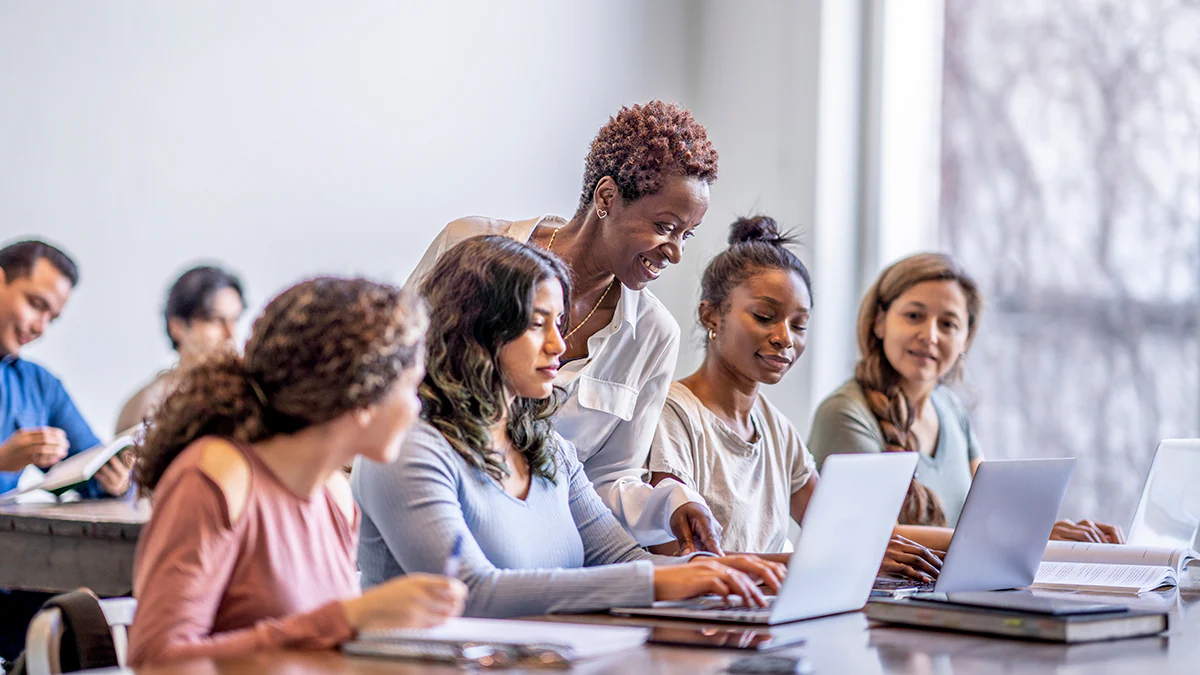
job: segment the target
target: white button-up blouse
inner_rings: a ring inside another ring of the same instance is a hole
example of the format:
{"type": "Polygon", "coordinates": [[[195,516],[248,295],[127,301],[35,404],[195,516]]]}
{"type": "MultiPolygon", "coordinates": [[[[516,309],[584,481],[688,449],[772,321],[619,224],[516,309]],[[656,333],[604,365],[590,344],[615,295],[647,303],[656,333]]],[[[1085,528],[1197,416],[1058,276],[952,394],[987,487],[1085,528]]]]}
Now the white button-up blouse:
{"type": "MultiPolygon", "coordinates": [[[[588,356],[562,365],[556,383],[567,390],[569,397],[554,418],[555,429],[575,446],[586,473],[604,502],[641,545],[647,546],[675,540],[669,524],[671,513],[688,501],[705,503],[699,494],[675,481],[664,481],[656,487],[648,485],[646,467],[649,450],[669,389],[680,344],[680,327],[662,303],[649,290],[634,291],[622,285],[612,321],[588,339],[588,356]]],[[[564,219],[549,215],[516,222],[477,217],[463,218],[449,223],[431,244],[405,285],[417,285],[444,252],[469,236],[501,235],[526,243],[539,224],[562,226],[564,219]]]]}

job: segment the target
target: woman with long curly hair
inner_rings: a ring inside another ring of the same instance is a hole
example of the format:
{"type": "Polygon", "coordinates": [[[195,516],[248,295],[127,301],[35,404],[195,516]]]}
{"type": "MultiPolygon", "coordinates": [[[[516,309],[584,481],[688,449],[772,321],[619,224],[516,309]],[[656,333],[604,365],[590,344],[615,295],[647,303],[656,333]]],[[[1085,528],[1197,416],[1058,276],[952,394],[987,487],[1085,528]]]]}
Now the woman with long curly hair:
{"type": "Polygon", "coordinates": [[[256,322],[243,356],[230,352],[191,368],[162,404],[138,452],[135,477],[143,492],[151,494],[155,509],[138,542],[133,587],[139,606],[130,634],[131,664],[247,654],[265,648],[330,648],[352,638],[359,629],[433,626],[462,611],[465,588],[455,579],[415,574],[360,594],[356,566],[358,515],[342,467],[357,455],[390,462],[420,409],[415,390],[421,379],[425,312],[416,297],[392,287],[361,280],[321,278],[300,283],[274,299],[256,322]]]}
{"type": "Polygon", "coordinates": [[[458,574],[470,590],[465,613],[470,616],[500,617],[601,610],[615,606],[647,606],[656,600],[682,599],[706,594],[739,595],[752,605],[764,605],[756,580],[776,589],[785,572],[782,565],[745,556],[693,559],[650,555],[625,531],[591,485],[573,447],[549,424],[564,396],[555,381],[566,346],[559,329],[569,324],[570,273],[554,255],[503,236],[472,237],[447,251],[425,278],[422,290],[431,309],[427,374],[420,389],[422,419],[407,437],[395,464],[382,464],[361,456],[354,463],[351,486],[364,514],[360,559],[364,585],[380,584],[398,575],[441,570],[452,550],[460,555],[458,574]]]}
{"type": "Polygon", "coordinates": [[[598,131],[585,161],[583,184],[576,213],[569,219],[551,215],[515,222],[473,217],[451,222],[435,239],[407,283],[416,286],[443,254],[461,240],[482,235],[502,235],[556,254],[568,265],[573,289],[570,311],[572,325],[562,327],[566,346],[556,381],[568,394],[555,417],[555,428],[574,445],[587,475],[604,502],[642,545],[655,545],[678,540],[684,552],[696,549],[720,552],[719,527],[699,494],[674,481],[652,488],[646,481],[645,465],[649,447],[669,389],[679,347],[679,324],[646,287],[670,266],[679,263],[685,246],[709,208],[709,184],[717,178],[717,154],[701,125],[679,105],[654,101],[621,109],[598,131]]]}
{"type": "MultiPolygon", "coordinates": [[[[854,377],[822,402],[814,417],[808,445],[819,463],[832,453],[898,451],[919,452],[918,468],[900,516],[901,527],[899,532],[932,548],[944,550],[961,511],[974,474],[983,457],[964,404],[948,385],[962,379],[967,353],[979,330],[984,298],[974,280],[952,257],[938,253],[921,253],[904,258],[885,269],[867,291],[861,304],[856,328],[860,355],[854,377]]],[[[1101,523],[1063,520],[1055,524],[1051,539],[1120,543],[1124,538],[1119,528],[1101,523]]]]}

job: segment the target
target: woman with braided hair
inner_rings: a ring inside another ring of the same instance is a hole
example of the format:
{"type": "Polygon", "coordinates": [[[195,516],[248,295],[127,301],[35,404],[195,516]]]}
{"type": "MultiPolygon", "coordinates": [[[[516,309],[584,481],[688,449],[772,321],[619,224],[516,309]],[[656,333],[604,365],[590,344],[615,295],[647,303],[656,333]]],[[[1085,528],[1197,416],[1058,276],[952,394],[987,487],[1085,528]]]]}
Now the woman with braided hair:
{"type": "Polygon", "coordinates": [[[719,527],[700,494],[674,481],[652,488],[646,481],[646,457],[673,375],[679,344],[679,327],[669,311],[646,287],[672,265],[679,264],[685,246],[706,213],[709,203],[709,184],[717,178],[717,154],[704,129],[684,107],[659,101],[622,108],[598,131],[587,156],[577,210],[569,220],[553,215],[513,222],[474,216],[449,223],[433,242],[405,285],[415,288],[443,254],[464,239],[485,235],[502,235],[558,255],[570,268],[573,290],[570,314],[575,319],[563,330],[566,347],[556,383],[569,394],[554,420],[555,429],[571,442],[600,497],[625,528],[644,546],[679,541],[681,551],[702,550],[720,553],[719,527]]]}
{"type": "Polygon", "coordinates": [[[356,562],[359,515],[341,467],[358,455],[391,462],[420,409],[416,389],[422,378],[426,313],[419,300],[399,289],[359,279],[320,278],[301,283],[272,300],[255,324],[243,356],[228,351],[188,370],[162,404],[139,450],[134,479],[154,501],[154,511],[138,541],[132,590],[139,604],[130,633],[130,663],[136,665],[201,657],[224,657],[280,648],[331,648],[352,638],[358,630],[432,626],[462,612],[466,590],[459,580],[429,575],[410,575],[360,594],[356,562]]]}
{"type": "MultiPolygon", "coordinates": [[[[932,548],[944,550],[961,511],[974,474],[983,457],[964,404],[947,385],[961,379],[969,348],[977,334],[984,302],[973,278],[951,257],[938,253],[920,253],[903,259],[886,268],[868,290],[860,307],[857,328],[860,357],[854,377],[821,403],[814,417],[808,445],[820,464],[829,453],[905,451],[920,453],[917,472],[901,513],[899,533],[932,548]]],[[[1121,543],[1124,537],[1118,527],[1086,520],[1076,523],[1065,519],[1055,524],[1051,539],[1121,543]]]]}

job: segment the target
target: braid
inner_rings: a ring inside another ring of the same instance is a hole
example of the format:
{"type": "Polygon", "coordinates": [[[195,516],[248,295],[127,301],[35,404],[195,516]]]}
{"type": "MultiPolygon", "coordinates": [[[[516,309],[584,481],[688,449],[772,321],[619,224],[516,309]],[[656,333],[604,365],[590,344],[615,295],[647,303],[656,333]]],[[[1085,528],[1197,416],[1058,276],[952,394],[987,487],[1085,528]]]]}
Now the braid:
{"type": "MultiPolygon", "coordinates": [[[[884,435],[884,452],[912,452],[917,450],[911,428],[913,422],[910,402],[897,383],[898,377],[884,358],[881,344],[878,349],[868,350],[856,366],[855,377],[865,397],[870,410],[877,420],[884,435]]],[[[900,513],[899,522],[906,525],[922,525],[945,526],[947,521],[939,499],[933,491],[913,478],[900,513]]]]}
{"type": "MultiPolygon", "coordinates": [[[[914,421],[912,405],[900,387],[901,377],[887,360],[882,340],[876,332],[892,303],[909,288],[921,282],[949,280],[957,283],[966,297],[968,316],[968,335],[965,347],[970,347],[977,330],[982,309],[982,297],[975,282],[953,258],[939,253],[921,253],[904,258],[885,269],[866,292],[860,307],[857,328],[858,347],[861,357],[855,372],[855,378],[866,398],[869,407],[879,424],[885,440],[884,452],[917,451],[911,428],[914,421]]],[[[903,524],[946,526],[946,516],[935,493],[914,478],[898,521],[903,524]]],[[[952,381],[961,375],[961,361],[943,375],[942,382],[952,381]]]]}

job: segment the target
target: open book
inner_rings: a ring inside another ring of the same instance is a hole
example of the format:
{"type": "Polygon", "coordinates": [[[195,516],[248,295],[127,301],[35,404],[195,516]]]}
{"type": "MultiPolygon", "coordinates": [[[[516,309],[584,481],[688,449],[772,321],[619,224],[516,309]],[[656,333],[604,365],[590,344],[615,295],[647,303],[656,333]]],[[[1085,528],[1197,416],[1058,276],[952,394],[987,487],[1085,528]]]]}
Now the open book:
{"type": "Polygon", "coordinates": [[[355,640],[342,646],[343,651],[350,654],[455,661],[460,663],[477,661],[482,665],[565,665],[576,660],[637,648],[647,640],[650,631],[644,628],[534,621],[455,618],[438,627],[427,629],[403,629],[360,632],[355,640]]]}
{"type": "Polygon", "coordinates": [[[124,433],[108,444],[99,445],[66,458],[49,468],[40,481],[28,483],[0,495],[0,502],[9,501],[35,490],[45,490],[56,494],[60,494],[88,481],[111,459],[120,452],[135,445],[134,433],[124,433]]]}
{"type": "Polygon", "coordinates": [[[1195,550],[1181,548],[1052,541],[1047,546],[1032,587],[1068,590],[1089,590],[1122,593],[1142,593],[1166,586],[1176,586],[1186,567],[1200,557],[1195,550]]]}

